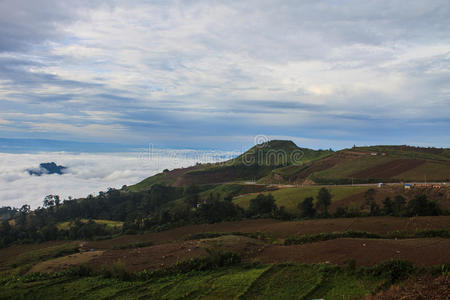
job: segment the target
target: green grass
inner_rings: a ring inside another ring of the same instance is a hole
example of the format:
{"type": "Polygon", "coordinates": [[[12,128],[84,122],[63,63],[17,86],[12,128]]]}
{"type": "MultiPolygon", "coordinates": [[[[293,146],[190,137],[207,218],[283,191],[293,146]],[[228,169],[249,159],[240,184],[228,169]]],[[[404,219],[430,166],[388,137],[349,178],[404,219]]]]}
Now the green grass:
{"type": "Polygon", "coordinates": [[[149,177],[134,185],[128,186],[127,189],[128,190],[132,192],[139,192],[148,190],[155,184],[159,184],[168,185],[173,184],[174,180],[167,177],[165,173],[160,173],[153,176],[149,177]]]}
{"type": "MultiPolygon", "coordinates": [[[[91,220],[98,224],[105,224],[107,228],[120,228],[123,226],[123,222],[119,221],[108,220],[100,219],[93,219],[91,220]]],[[[62,222],[57,225],[58,229],[61,230],[65,230],[69,229],[70,223],[70,222],[66,221],[68,222],[62,222]]],[[[83,223],[86,223],[90,220],[86,219],[81,219],[80,221],[83,223]]]]}
{"type": "MultiPolygon", "coordinates": [[[[271,193],[274,197],[276,201],[276,203],[279,207],[284,206],[288,212],[296,213],[298,212],[297,205],[307,197],[316,197],[320,188],[321,187],[315,186],[308,186],[306,187],[285,188],[270,192],[264,192],[263,194],[271,193]]],[[[328,188],[333,197],[331,201],[338,201],[350,196],[363,192],[368,189],[367,187],[353,186],[330,186],[328,188]]],[[[249,207],[250,200],[256,197],[256,195],[244,195],[233,199],[234,203],[246,209],[249,207]]]]}
{"type": "Polygon", "coordinates": [[[323,280],[323,274],[317,270],[316,266],[296,265],[274,265],[260,276],[246,292],[241,298],[244,299],[256,299],[260,298],[275,299],[303,299],[315,289],[323,280]]]}
{"type": "Polygon", "coordinates": [[[348,272],[341,268],[325,264],[307,265],[285,264],[266,266],[244,266],[230,267],[207,271],[196,271],[183,274],[169,275],[142,281],[125,281],[97,276],[88,276],[84,277],[61,274],[3,278],[0,282],[2,286],[0,290],[0,299],[59,299],[63,297],[67,299],[136,299],[140,298],[151,299],[295,299],[311,299],[315,298],[338,299],[358,299],[369,293],[374,291],[385,282],[385,278],[364,273],[348,272]]]}
{"type": "Polygon", "coordinates": [[[129,282],[99,277],[68,277],[64,276],[57,278],[46,279],[29,282],[25,282],[18,280],[9,280],[0,291],[0,299],[60,299],[63,295],[65,299],[105,299],[109,298],[120,299],[136,299],[140,297],[148,299],[231,299],[236,298],[244,291],[265,271],[268,267],[245,268],[238,267],[217,270],[215,271],[193,272],[185,274],[167,276],[146,281],[133,281],[129,282]]]}
{"type": "Polygon", "coordinates": [[[215,197],[219,194],[221,200],[228,196],[235,196],[243,194],[251,193],[256,192],[263,191],[267,189],[267,185],[254,185],[250,184],[232,183],[223,184],[217,185],[212,188],[199,193],[200,199],[207,199],[211,193],[215,197]]]}

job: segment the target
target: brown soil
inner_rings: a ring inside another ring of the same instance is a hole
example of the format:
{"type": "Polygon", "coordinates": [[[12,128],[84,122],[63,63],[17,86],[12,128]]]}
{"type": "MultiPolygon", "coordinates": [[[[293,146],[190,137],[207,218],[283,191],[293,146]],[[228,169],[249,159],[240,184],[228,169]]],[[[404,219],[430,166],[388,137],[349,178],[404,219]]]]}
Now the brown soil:
{"type": "Polygon", "coordinates": [[[436,278],[432,278],[428,277],[408,280],[408,281],[400,286],[392,286],[389,290],[381,292],[376,295],[367,297],[366,300],[396,300],[400,299],[405,300],[446,300],[450,299],[450,276],[441,276],[436,278]]]}
{"type": "Polygon", "coordinates": [[[263,263],[283,263],[287,262],[304,263],[313,263],[328,262],[336,264],[342,264],[348,259],[355,259],[357,265],[370,266],[386,260],[395,259],[401,259],[408,260],[417,265],[422,266],[428,266],[446,263],[450,258],[450,253],[448,250],[450,246],[450,239],[407,239],[403,240],[353,239],[346,238],[301,245],[279,246],[275,245],[271,245],[267,247],[259,254],[257,259],[263,263]]]}
{"type": "Polygon", "coordinates": [[[404,172],[408,171],[417,167],[425,163],[425,160],[413,159],[396,159],[386,163],[360,171],[356,173],[351,174],[350,177],[367,179],[370,178],[388,178],[396,176],[404,172]]]}
{"type": "Polygon", "coordinates": [[[298,221],[283,221],[271,219],[267,219],[249,220],[211,224],[191,225],[172,229],[167,231],[133,235],[124,235],[108,240],[87,242],[85,247],[97,249],[110,249],[116,246],[138,242],[151,241],[158,244],[184,240],[188,236],[192,234],[210,232],[262,232],[279,239],[286,238],[293,235],[312,234],[327,232],[339,232],[349,230],[364,231],[382,234],[396,230],[412,232],[416,230],[425,229],[445,229],[450,227],[450,216],[439,216],[435,217],[419,217],[409,218],[387,217],[348,218],[332,219],[321,219],[298,221]]]}
{"type": "Polygon", "coordinates": [[[217,248],[223,251],[232,251],[240,254],[245,259],[247,259],[263,247],[263,242],[253,239],[241,236],[225,236],[220,238],[185,241],[152,246],[148,247],[122,250],[108,250],[104,252],[102,256],[97,257],[92,260],[90,264],[97,269],[113,264],[118,261],[124,262],[128,271],[140,271],[146,269],[154,269],[169,266],[181,261],[192,258],[207,255],[206,248],[217,248]]]}
{"type": "Polygon", "coordinates": [[[356,159],[362,155],[360,154],[355,154],[352,152],[344,151],[340,151],[330,156],[317,161],[311,162],[313,163],[308,164],[297,173],[291,179],[297,182],[303,182],[307,177],[313,173],[325,170],[354,159],[356,159]]]}

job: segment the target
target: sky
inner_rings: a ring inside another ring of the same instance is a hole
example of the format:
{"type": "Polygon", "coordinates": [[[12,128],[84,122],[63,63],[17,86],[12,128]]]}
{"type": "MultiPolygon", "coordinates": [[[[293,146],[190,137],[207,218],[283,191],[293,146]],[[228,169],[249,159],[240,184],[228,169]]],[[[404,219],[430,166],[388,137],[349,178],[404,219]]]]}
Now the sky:
{"type": "Polygon", "coordinates": [[[263,1],[170,1],[0,0],[0,137],[5,147],[12,143],[10,139],[64,141],[100,145],[155,145],[162,148],[237,150],[252,144],[256,135],[264,135],[272,139],[291,139],[301,147],[338,149],[355,145],[398,144],[450,147],[450,2],[446,0],[421,1],[411,0],[263,1]]]}

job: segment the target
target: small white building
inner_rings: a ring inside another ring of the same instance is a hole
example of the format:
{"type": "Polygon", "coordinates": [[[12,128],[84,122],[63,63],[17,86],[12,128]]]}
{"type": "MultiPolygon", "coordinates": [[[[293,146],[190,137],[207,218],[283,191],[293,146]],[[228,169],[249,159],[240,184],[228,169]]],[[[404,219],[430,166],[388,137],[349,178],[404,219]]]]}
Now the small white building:
{"type": "Polygon", "coordinates": [[[411,189],[412,187],[412,185],[410,184],[404,184],[404,188],[407,189],[411,189]]]}
{"type": "Polygon", "coordinates": [[[380,188],[384,187],[384,183],[378,183],[378,188],[380,188]]]}

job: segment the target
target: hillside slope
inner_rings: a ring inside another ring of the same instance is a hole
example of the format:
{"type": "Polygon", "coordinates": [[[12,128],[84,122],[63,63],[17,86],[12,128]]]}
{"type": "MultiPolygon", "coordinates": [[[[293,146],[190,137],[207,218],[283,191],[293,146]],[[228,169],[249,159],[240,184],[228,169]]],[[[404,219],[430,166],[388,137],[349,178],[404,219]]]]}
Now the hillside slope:
{"type": "Polygon", "coordinates": [[[148,190],[153,184],[160,184],[176,186],[185,186],[193,184],[216,184],[243,181],[257,181],[262,184],[342,184],[413,181],[420,182],[428,181],[437,182],[445,182],[450,181],[450,149],[413,147],[409,146],[383,146],[355,147],[334,152],[330,150],[313,150],[299,147],[291,141],[274,140],[262,145],[257,145],[234,159],[214,164],[201,164],[191,167],[167,171],[148,178],[137,184],[128,188],[132,191],[139,191],[148,190]]]}
{"type": "Polygon", "coordinates": [[[212,164],[198,164],[195,166],[167,171],[150,177],[133,186],[127,187],[132,191],[141,191],[150,189],[153,184],[160,184],[176,186],[185,186],[195,184],[215,184],[239,181],[255,181],[267,176],[274,170],[285,167],[297,165],[303,165],[323,158],[332,154],[332,150],[315,150],[304,148],[300,148],[291,141],[274,140],[267,143],[254,146],[246,152],[235,158],[224,162],[212,164]]]}

